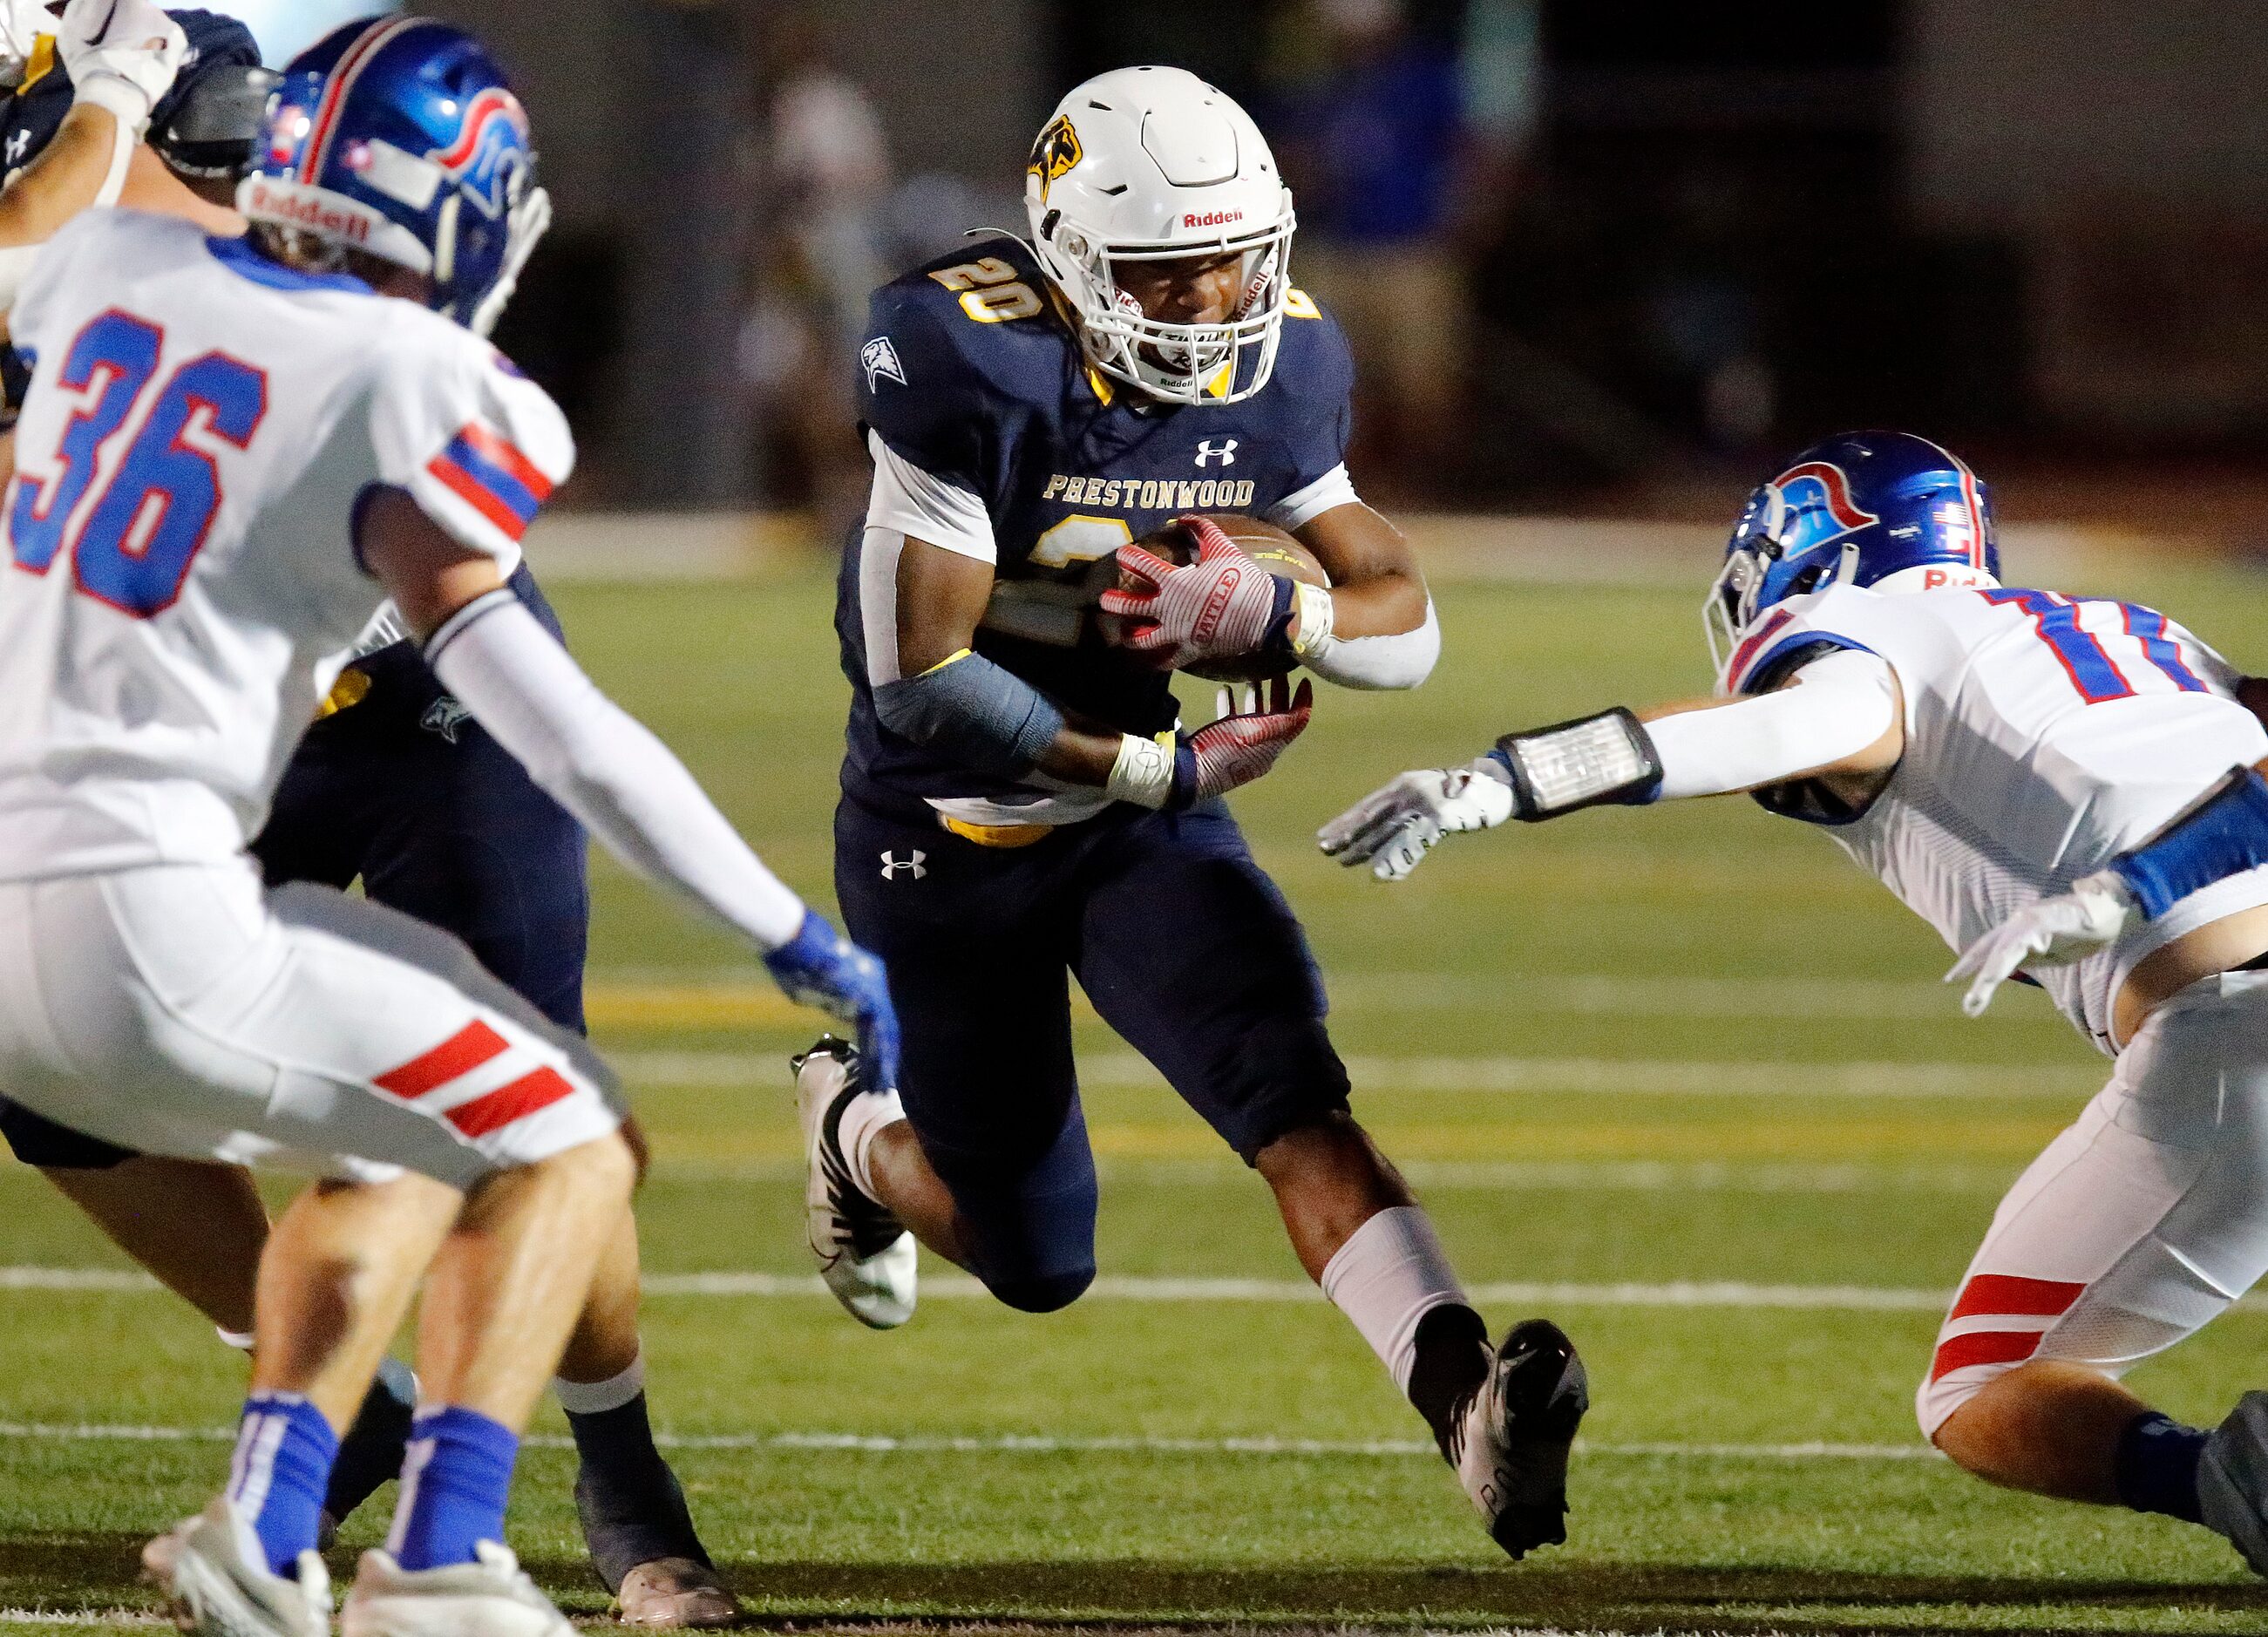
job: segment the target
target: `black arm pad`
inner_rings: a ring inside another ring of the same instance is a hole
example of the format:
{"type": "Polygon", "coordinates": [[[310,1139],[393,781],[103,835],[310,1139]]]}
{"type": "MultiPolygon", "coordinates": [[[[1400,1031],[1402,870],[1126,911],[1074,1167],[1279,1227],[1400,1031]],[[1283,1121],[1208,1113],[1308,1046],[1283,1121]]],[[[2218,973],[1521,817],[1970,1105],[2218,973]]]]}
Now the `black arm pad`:
{"type": "Polygon", "coordinates": [[[1492,755],[1510,771],[1517,818],[1535,822],[1586,807],[1608,803],[1640,804],[1652,800],[1662,780],[1662,766],[1650,735],[1633,712],[1621,706],[1594,715],[1503,736],[1492,755]]]}

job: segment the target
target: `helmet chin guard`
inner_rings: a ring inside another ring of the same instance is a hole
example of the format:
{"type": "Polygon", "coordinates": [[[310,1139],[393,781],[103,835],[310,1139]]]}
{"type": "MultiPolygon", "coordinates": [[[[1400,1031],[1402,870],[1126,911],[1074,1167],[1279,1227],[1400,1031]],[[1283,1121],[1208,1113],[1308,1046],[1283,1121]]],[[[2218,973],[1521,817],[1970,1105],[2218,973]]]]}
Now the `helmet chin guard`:
{"type": "Polygon", "coordinates": [[[1262,390],[1271,374],[1290,290],[1288,252],[1296,221],[1292,202],[1258,128],[1233,100],[1182,70],[1148,67],[1115,70],[1078,86],[1063,100],[1035,145],[1027,177],[1026,200],[1036,256],[1078,316],[1085,354],[1094,369],[1170,403],[1235,402],[1262,390]],[[1150,318],[1113,274],[1116,262],[1174,261],[1230,254],[1240,255],[1238,306],[1220,323],[1179,323],[1150,318]]]}

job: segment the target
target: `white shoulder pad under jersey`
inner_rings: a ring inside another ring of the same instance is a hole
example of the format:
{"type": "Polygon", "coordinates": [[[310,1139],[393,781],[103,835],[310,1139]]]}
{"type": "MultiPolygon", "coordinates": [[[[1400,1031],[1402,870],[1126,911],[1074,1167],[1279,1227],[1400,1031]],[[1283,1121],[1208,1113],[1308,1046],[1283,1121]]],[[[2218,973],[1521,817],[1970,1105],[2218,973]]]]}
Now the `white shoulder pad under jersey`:
{"type": "Polygon", "coordinates": [[[574,455],[558,409],[488,344],[422,306],[379,296],[354,278],[296,272],[173,218],[107,209],[75,218],[41,253],[11,318],[15,344],[33,356],[4,516],[14,573],[0,575],[0,879],[232,856],[262,822],[276,778],[340,664],[384,598],[356,551],[361,502],[378,487],[402,489],[450,535],[511,571],[520,535],[574,455]]]}
{"type": "MultiPolygon", "coordinates": [[[[1824,821],[1844,847],[1959,949],[2022,904],[2061,889],[2147,836],[2231,768],[2268,755],[2268,732],[2232,695],[2236,675],[2208,645],[2156,610],[2124,602],[2003,587],[1883,594],[1840,586],[1785,603],[1755,628],[1734,654],[1727,679],[1734,692],[1768,689],[1822,645],[1872,651],[1890,664],[1903,692],[1906,750],[1887,789],[1863,814],[1824,821]]],[[[2107,1050],[2111,998],[2136,962],[2173,937],[2225,914],[2268,902],[2268,870],[2216,882],[2091,961],[2037,975],[2068,1018],[2107,1050]]]]}

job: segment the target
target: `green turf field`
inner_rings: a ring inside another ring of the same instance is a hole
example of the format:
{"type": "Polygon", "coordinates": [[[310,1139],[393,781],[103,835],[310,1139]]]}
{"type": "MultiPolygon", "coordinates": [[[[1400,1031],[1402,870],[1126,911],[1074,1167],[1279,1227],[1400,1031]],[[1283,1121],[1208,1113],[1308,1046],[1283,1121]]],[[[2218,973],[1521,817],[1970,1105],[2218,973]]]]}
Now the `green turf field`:
{"type": "MultiPolygon", "coordinates": [[[[1325,695],[1311,734],[1238,809],[1318,943],[1363,1117],[1410,1169],[1494,1323],[1548,1309],[1585,1348],[1597,1405],[1575,1468],[1572,1544],[1516,1567],[1499,1559],[1368,1352],[1300,1278],[1258,1184],[1091,1018],[1082,1025],[1091,1117],[1104,1160],[1103,1287],[1061,1316],[1017,1316],[944,1280],[910,1328],[875,1336],[787,1281],[804,1271],[785,1054],[810,1036],[729,945],[601,866],[592,1004],[600,1041],[627,1069],[658,1158],[643,1204],[652,1396],[711,1544],[762,1622],[1729,1630],[2259,1631],[2268,1603],[2230,1551],[2200,1530],[1992,1493],[1919,1449],[1909,1399],[1948,1290],[2007,1181],[2098,1084],[2104,1066],[2029,992],[1970,1024],[1936,982],[1948,954],[1824,841],[1738,800],[1601,815],[1454,843],[1407,885],[1388,890],[1317,857],[1313,826],[1393,771],[1469,755],[1503,728],[1704,685],[1696,586],[1663,591],[1445,586],[1446,659],[1418,696],[1325,695]]],[[[221,1475],[242,1364],[170,1299],[128,1287],[0,1288],[0,1619],[151,1618],[131,1567],[140,1539],[204,1501],[221,1475]]],[[[824,902],[841,697],[821,575],[736,586],[568,588],[557,598],[578,649],[601,680],[678,747],[785,877],[824,902]]],[[[522,1467],[512,1544],[573,1610],[596,1615],[605,1597],[580,1559],[556,1410],[522,1467]]],[[[2267,1371],[2268,1315],[2244,1311],[2136,1378],[2176,1413],[2208,1419],[2267,1371]]],[[[27,1172],[0,1170],[0,1265],[84,1271],[120,1265],[27,1172]]],[[[2243,661],[2268,664],[2268,595],[2242,575],[2191,573],[2110,586],[2162,601],[2243,661]]],[[[376,1503],[349,1542],[383,1529],[376,1503]]]]}

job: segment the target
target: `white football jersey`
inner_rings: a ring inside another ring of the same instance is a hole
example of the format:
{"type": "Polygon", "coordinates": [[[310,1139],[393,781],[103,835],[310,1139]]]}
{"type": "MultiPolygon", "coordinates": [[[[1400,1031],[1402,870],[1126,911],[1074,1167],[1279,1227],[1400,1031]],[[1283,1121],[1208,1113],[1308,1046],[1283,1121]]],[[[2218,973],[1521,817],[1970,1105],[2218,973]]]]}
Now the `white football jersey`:
{"type": "Polygon", "coordinates": [[[13,571],[0,572],[0,881],[234,856],[259,829],[289,756],[385,594],[359,564],[356,537],[361,502],[381,486],[405,490],[439,527],[511,572],[525,527],[573,462],[572,439],[556,406],[489,344],[432,312],[344,277],[294,272],[174,218],[99,209],[72,220],[44,249],[11,316],[13,343],[33,358],[33,378],[17,430],[15,473],[0,504],[13,571]]]}
{"type": "MultiPolygon", "coordinates": [[[[1808,647],[1822,643],[1877,653],[1894,670],[1904,696],[1904,755],[1884,791],[1861,815],[1837,814],[1815,801],[1797,815],[1823,824],[1846,851],[1960,950],[2023,905],[2061,890],[2146,837],[2230,770],[2268,756],[2268,731],[2232,695],[2235,675],[2213,650],[2160,613],[2136,605],[2014,588],[1946,589],[1896,594],[1842,586],[1786,601],[1751,629],[1727,670],[1731,692],[1773,686],[1808,647]]],[[[2268,868],[2218,881],[2087,962],[2036,972],[2062,1013],[2107,1052],[2112,998],[2138,960],[2177,935],[2234,911],[2268,902],[2268,868]]]]}

